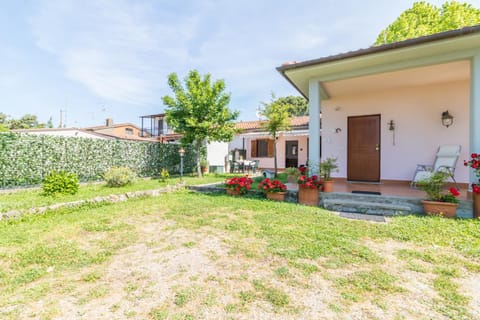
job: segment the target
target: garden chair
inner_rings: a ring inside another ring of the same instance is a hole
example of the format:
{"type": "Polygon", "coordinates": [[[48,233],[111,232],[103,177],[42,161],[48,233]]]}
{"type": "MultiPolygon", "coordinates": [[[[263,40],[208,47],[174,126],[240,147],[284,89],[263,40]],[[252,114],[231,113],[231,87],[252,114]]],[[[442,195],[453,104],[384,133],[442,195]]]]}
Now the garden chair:
{"type": "Polygon", "coordinates": [[[259,167],[259,164],[260,160],[253,160],[251,165],[252,173],[255,174],[256,174],[257,171],[259,167]]]}
{"type": "Polygon", "coordinates": [[[460,154],[461,146],[459,145],[444,145],[439,147],[433,165],[418,164],[411,183],[412,187],[416,188],[418,182],[422,180],[429,179],[435,172],[442,171],[448,174],[451,179],[456,183],[454,176],[456,165],[458,159],[460,154]]]}

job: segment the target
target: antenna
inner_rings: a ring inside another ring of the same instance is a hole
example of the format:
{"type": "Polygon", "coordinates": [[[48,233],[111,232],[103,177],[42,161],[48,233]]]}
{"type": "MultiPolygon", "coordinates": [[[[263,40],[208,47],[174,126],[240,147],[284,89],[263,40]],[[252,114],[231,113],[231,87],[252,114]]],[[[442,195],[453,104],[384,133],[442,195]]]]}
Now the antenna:
{"type": "Polygon", "coordinates": [[[259,119],[257,120],[261,120],[262,116],[262,109],[259,107],[261,106],[257,107],[256,112],[256,114],[255,112],[257,118],[259,119]]]}

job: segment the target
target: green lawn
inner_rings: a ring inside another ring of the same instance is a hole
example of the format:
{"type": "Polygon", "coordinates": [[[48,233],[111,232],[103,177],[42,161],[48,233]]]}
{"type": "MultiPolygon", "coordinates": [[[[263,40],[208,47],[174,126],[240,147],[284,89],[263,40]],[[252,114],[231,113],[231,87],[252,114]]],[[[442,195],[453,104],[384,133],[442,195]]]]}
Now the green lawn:
{"type": "MultiPolygon", "coordinates": [[[[19,210],[50,205],[56,203],[68,202],[93,198],[99,196],[105,196],[113,194],[122,194],[127,192],[157,189],[170,185],[174,185],[179,182],[179,177],[174,177],[163,182],[155,179],[139,179],[133,184],[122,187],[115,188],[107,187],[105,182],[85,184],[81,185],[77,194],[71,195],[43,196],[41,189],[36,189],[20,190],[10,193],[0,193],[0,213],[12,210],[19,210]]],[[[195,177],[187,176],[183,177],[187,185],[195,185],[219,182],[223,182],[230,174],[207,174],[200,179],[195,177]]]]}
{"type": "Polygon", "coordinates": [[[345,318],[353,312],[361,319],[379,318],[384,319],[478,319],[478,291],[471,291],[467,285],[480,282],[480,221],[418,216],[396,217],[386,224],[343,219],[323,209],[249,198],[208,195],[180,191],[155,197],[129,200],[123,203],[90,205],[74,209],[62,209],[37,216],[26,216],[20,219],[0,222],[0,319],[67,317],[71,311],[84,320],[93,317],[92,311],[101,312],[103,318],[166,319],[185,319],[208,318],[211,313],[221,318],[251,318],[255,315],[265,319],[286,318],[345,318]]]}

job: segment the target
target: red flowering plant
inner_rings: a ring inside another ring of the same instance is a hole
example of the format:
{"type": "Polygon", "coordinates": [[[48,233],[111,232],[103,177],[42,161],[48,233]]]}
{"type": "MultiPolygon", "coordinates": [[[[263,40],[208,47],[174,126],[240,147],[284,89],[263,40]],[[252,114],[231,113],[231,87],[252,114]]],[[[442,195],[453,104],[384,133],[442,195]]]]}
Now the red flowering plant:
{"type": "Polygon", "coordinates": [[[471,154],[471,159],[468,161],[464,160],[464,165],[473,169],[476,176],[479,180],[479,184],[472,184],[472,189],[473,193],[480,193],[480,154],[474,153],[471,154]]]}
{"type": "Polygon", "coordinates": [[[314,175],[310,177],[307,177],[306,175],[302,175],[298,178],[297,182],[299,186],[299,187],[304,188],[317,189],[321,188],[322,184],[322,182],[317,175],[314,175]]]}
{"type": "Polygon", "coordinates": [[[285,192],[287,189],[286,185],[277,179],[273,180],[266,178],[259,183],[258,188],[259,189],[263,191],[265,193],[274,193],[285,192]]]}
{"type": "Polygon", "coordinates": [[[460,201],[456,198],[461,194],[456,188],[452,187],[448,190],[448,193],[443,193],[443,188],[445,181],[450,175],[448,172],[438,171],[428,178],[417,182],[418,189],[426,192],[428,201],[446,202],[451,203],[457,203],[460,201]]]}
{"type": "Polygon", "coordinates": [[[241,194],[246,194],[250,189],[253,182],[253,180],[246,175],[247,176],[239,177],[233,177],[229,179],[226,180],[225,184],[226,188],[240,193],[241,194]]]}

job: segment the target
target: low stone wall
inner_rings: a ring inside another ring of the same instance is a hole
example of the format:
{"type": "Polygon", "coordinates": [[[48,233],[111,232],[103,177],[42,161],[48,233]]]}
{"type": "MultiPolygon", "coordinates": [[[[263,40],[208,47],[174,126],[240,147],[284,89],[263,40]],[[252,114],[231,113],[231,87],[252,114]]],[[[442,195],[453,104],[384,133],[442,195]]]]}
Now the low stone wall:
{"type": "Polygon", "coordinates": [[[21,210],[12,210],[4,213],[0,213],[0,220],[12,219],[13,218],[18,218],[26,214],[40,214],[44,213],[49,210],[56,210],[61,208],[72,207],[78,207],[86,204],[93,203],[116,203],[126,201],[129,199],[139,197],[145,196],[149,196],[153,197],[158,196],[163,193],[171,192],[185,187],[185,184],[178,184],[174,186],[168,186],[164,188],[151,190],[128,192],[121,194],[112,195],[97,197],[89,199],[75,201],[62,203],[57,203],[52,205],[21,210]]]}

